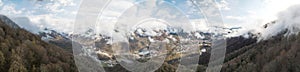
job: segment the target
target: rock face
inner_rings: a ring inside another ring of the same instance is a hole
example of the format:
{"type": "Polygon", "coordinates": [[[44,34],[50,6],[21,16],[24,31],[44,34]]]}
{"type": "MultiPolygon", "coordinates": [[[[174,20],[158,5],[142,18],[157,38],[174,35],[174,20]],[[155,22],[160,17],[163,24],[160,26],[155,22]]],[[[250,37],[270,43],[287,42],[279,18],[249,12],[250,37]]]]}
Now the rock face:
{"type": "Polygon", "coordinates": [[[0,71],[3,72],[77,72],[77,69],[74,62],[73,57],[71,53],[66,51],[59,47],[48,43],[43,41],[40,37],[25,30],[21,28],[16,24],[6,17],[1,15],[0,18],[0,71]]]}

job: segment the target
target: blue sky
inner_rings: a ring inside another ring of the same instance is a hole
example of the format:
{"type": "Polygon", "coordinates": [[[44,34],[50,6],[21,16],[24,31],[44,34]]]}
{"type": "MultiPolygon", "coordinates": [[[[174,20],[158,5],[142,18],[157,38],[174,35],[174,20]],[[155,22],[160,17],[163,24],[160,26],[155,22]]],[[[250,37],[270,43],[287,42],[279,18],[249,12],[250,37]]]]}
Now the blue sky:
{"type": "Polygon", "coordinates": [[[46,27],[59,30],[60,31],[70,31],[66,28],[72,26],[73,20],[76,16],[76,13],[78,9],[80,2],[79,0],[59,0],[55,1],[49,0],[40,1],[34,0],[0,0],[0,10],[1,8],[0,14],[6,15],[7,16],[11,18],[22,27],[23,27],[30,30],[31,31],[36,32],[46,27]]]}
{"type": "MultiPolygon", "coordinates": [[[[8,16],[18,23],[20,23],[19,25],[24,27],[29,26],[28,28],[33,27],[31,26],[36,26],[36,28],[31,30],[38,30],[42,29],[46,27],[58,30],[64,32],[69,32],[73,29],[70,28],[74,23],[75,18],[81,2],[81,0],[46,0],[42,1],[34,0],[0,0],[0,14],[6,15],[8,16]],[[28,24],[23,24],[25,19],[23,18],[28,18],[28,24]]],[[[224,24],[229,27],[235,27],[240,26],[245,28],[243,29],[250,29],[255,28],[263,24],[276,19],[278,13],[284,10],[290,6],[300,3],[296,0],[284,0],[286,1],[278,0],[215,0],[219,8],[221,8],[221,12],[223,17],[224,24]]],[[[122,12],[128,8],[134,4],[132,3],[143,0],[121,0],[117,1],[113,0],[106,11],[103,16],[107,17],[109,19],[113,22],[122,12]]],[[[193,13],[195,7],[191,7],[187,0],[163,0],[169,2],[187,14],[187,15],[191,20],[196,19],[194,20],[203,18],[202,16],[195,13],[193,13]]],[[[107,25],[112,25],[108,23],[107,25]]]]}

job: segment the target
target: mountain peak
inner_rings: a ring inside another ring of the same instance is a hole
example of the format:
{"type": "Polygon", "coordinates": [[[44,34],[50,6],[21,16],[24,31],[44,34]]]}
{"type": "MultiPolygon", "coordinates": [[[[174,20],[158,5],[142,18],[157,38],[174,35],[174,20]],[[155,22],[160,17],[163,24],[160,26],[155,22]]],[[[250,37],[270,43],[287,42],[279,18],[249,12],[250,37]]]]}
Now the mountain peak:
{"type": "Polygon", "coordinates": [[[6,24],[13,28],[18,29],[16,28],[20,28],[18,25],[6,16],[0,14],[0,19],[3,23],[4,21],[4,24],[6,24]]]}

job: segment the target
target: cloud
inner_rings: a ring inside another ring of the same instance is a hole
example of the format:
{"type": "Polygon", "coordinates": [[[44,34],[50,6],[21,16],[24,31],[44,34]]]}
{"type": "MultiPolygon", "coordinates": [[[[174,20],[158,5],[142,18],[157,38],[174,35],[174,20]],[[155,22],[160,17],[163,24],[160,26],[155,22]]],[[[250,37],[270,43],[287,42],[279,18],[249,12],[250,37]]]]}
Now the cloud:
{"type": "Polygon", "coordinates": [[[98,20],[99,22],[100,23],[96,24],[96,32],[99,33],[104,34],[110,36],[110,34],[114,31],[114,27],[116,23],[118,20],[118,19],[123,13],[127,9],[133,6],[134,5],[134,1],[132,0],[123,0],[115,1],[117,0],[112,0],[106,7],[102,12],[101,16],[98,20]]]}
{"type": "Polygon", "coordinates": [[[11,18],[12,20],[22,28],[24,28],[31,32],[35,33],[39,33],[37,31],[41,30],[40,29],[40,27],[37,27],[39,26],[31,22],[29,18],[27,17],[14,17],[16,18],[11,18]]]}
{"type": "MultiPolygon", "coordinates": [[[[133,24],[133,25],[141,21],[145,18],[156,18],[165,20],[170,19],[168,20],[172,19],[172,21],[176,21],[178,22],[172,24],[178,27],[180,26],[179,24],[187,23],[188,22],[183,22],[183,20],[184,19],[180,18],[186,16],[179,13],[181,11],[176,10],[176,8],[171,8],[174,6],[168,5],[162,1],[157,0],[144,2],[140,2],[140,3],[132,1],[133,0],[124,0],[122,1],[112,1],[103,12],[101,20],[102,23],[101,24],[97,24],[97,32],[107,34],[112,33],[112,31],[114,31],[116,22],[122,22],[122,19],[126,24],[130,24],[126,26],[130,26],[133,24]],[[178,19],[182,19],[182,20],[178,20],[178,19]],[[119,5],[122,4],[121,6],[119,5]]],[[[126,29],[131,29],[129,28],[123,28],[126,29]]],[[[126,27],[125,26],[121,26],[124,27],[126,27]]],[[[187,28],[190,29],[192,28],[187,28]]]]}
{"type": "MultiPolygon", "coordinates": [[[[0,14],[3,14],[9,17],[10,18],[20,26],[34,33],[36,33],[42,29],[45,28],[50,28],[56,30],[60,32],[72,32],[73,29],[72,28],[74,24],[74,20],[76,16],[78,7],[79,7],[80,0],[31,0],[27,1],[23,1],[21,2],[15,1],[5,1],[5,5],[0,9],[0,14]]],[[[2,3],[0,0],[0,4],[2,3]]]]}
{"type": "Polygon", "coordinates": [[[57,30],[61,32],[72,32],[73,28],[74,20],[65,18],[57,17],[55,15],[49,14],[45,14],[47,15],[40,15],[32,16],[28,16],[32,23],[36,25],[41,29],[47,28],[51,28],[57,30]]]}
{"type": "Polygon", "coordinates": [[[50,3],[48,3],[45,5],[43,5],[45,8],[51,12],[61,12],[65,11],[65,8],[63,8],[69,6],[73,6],[77,5],[73,2],[75,1],[69,0],[52,0],[54,1],[50,1],[50,3]]]}
{"type": "Polygon", "coordinates": [[[0,12],[3,13],[10,15],[17,15],[22,14],[22,13],[24,9],[18,10],[16,10],[14,5],[4,5],[1,10],[0,12]]]}
{"type": "Polygon", "coordinates": [[[279,17],[275,16],[280,12],[285,10],[290,7],[294,5],[300,4],[299,0],[283,0],[285,1],[279,0],[263,0],[264,4],[264,13],[261,15],[265,16],[262,18],[266,20],[265,21],[275,20],[279,17]]]}
{"type": "Polygon", "coordinates": [[[225,0],[220,0],[222,1],[216,2],[218,7],[222,10],[230,10],[231,8],[230,9],[228,5],[230,4],[225,0]]]}
{"type": "Polygon", "coordinates": [[[279,13],[277,17],[278,17],[278,19],[275,24],[271,25],[267,28],[263,30],[262,31],[262,35],[260,39],[263,40],[264,40],[276,35],[281,32],[287,29],[288,32],[285,35],[287,36],[295,34],[298,34],[300,31],[300,5],[295,5],[288,8],[288,9],[279,13]]]}
{"type": "Polygon", "coordinates": [[[237,20],[241,21],[245,19],[245,17],[237,16],[227,16],[224,18],[230,19],[237,20]]]}
{"type": "Polygon", "coordinates": [[[74,21],[71,19],[69,19],[57,17],[51,14],[46,14],[44,15],[35,15],[29,16],[23,17],[25,16],[15,17],[11,17],[11,19],[21,27],[24,28],[29,31],[33,33],[39,33],[37,32],[41,31],[46,28],[51,29],[58,30],[56,31],[63,32],[72,32],[73,28],[74,21]]]}
{"type": "Polygon", "coordinates": [[[2,0],[0,0],[0,7],[4,5],[3,4],[2,0]]]}
{"type": "Polygon", "coordinates": [[[205,20],[206,19],[194,19],[192,20],[191,21],[191,22],[194,27],[195,29],[196,27],[196,30],[205,32],[209,30],[208,28],[209,28],[205,20]]]}
{"type": "MultiPolygon", "coordinates": [[[[5,7],[2,8],[0,12],[2,14],[8,15],[9,17],[14,18],[14,21],[18,22],[19,25],[30,29],[28,30],[33,30],[42,29],[46,27],[55,29],[56,30],[63,32],[69,32],[73,30],[71,25],[74,25],[76,15],[80,5],[79,5],[81,0],[31,0],[32,2],[25,1],[23,2],[9,2],[5,3],[5,7]],[[32,26],[37,25],[34,27],[32,26]],[[29,18],[27,19],[24,18],[29,18]],[[27,26],[24,25],[29,25],[27,26]]],[[[101,24],[97,24],[97,26],[98,32],[102,33],[109,32],[113,31],[115,23],[117,22],[119,18],[124,12],[127,9],[136,4],[135,0],[122,0],[118,1],[112,0],[110,4],[108,5],[106,9],[103,10],[102,17],[100,18],[101,24]]],[[[139,10],[138,8],[132,12],[140,10],[140,12],[141,13],[136,15],[142,16],[146,14],[155,14],[161,18],[178,18],[174,20],[178,20],[177,24],[182,23],[186,23],[186,22],[177,19],[183,19],[177,17],[184,17],[183,15],[179,16],[178,15],[179,12],[174,13],[170,13],[166,12],[167,10],[170,11],[174,11],[174,10],[166,8],[166,10],[165,11],[149,12],[149,8],[150,10],[156,7],[157,8],[164,8],[159,6],[157,6],[161,3],[155,1],[151,4],[148,3],[144,5],[146,6],[140,6],[139,10]],[[147,8],[144,8],[148,6],[148,11],[147,8]]],[[[218,5],[214,4],[212,5],[214,6],[205,6],[205,13],[209,15],[211,19],[214,19],[214,17],[220,17],[220,14],[215,14],[219,12],[217,8],[215,8],[218,5]],[[210,7],[214,7],[214,8],[215,9],[209,8],[210,7]]],[[[223,0],[219,3],[223,6],[228,5],[226,1],[224,0],[223,0]]],[[[202,29],[204,29],[205,25],[201,24],[202,25],[196,25],[194,26],[198,26],[202,29]]],[[[191,6],[195,5],[190,2],[186,2],[186,4],[191,6]]],[[[195,20],[195,22],[199,22],[201,23],[205,21],[201,20],[195,20]]],[[[89,9],[93,9],[97,10],[97,6],[93,8],[87,8],[87,12],[88,10],[89,9]]],[[[205,5],[213,3],[215,3],[211,0],[209,3],[205,3],[205,5]]],[[[133,20],[127,19],[126,19],[128,22],[133,20]]],[[[84,24],[86,25],[88,29],[89,24],[84,24]]],[[[92,14],[95,15],[99,15],[97,14],[92,14]]],[[[194,13],[196,12],[192,12],[190,13],[194,13]]],[[[173,2],[176,3],[178,2],[173,2]]]]}
{"type": "Polygon", "coordinates": [[[208,27],[210,32],[218,33],[222,33],[223,31],[219,29],[213,27],[223,27],[225,26],[223,22],[222,16],[220,12],[220,10],[218,6],[218,4],[216,4],[215,0],[209,0],[197,1],[191,0],[191,3],[195,6],[196,6],[202,10],[200,12],[205,16],[207,27],[208,27]]]}

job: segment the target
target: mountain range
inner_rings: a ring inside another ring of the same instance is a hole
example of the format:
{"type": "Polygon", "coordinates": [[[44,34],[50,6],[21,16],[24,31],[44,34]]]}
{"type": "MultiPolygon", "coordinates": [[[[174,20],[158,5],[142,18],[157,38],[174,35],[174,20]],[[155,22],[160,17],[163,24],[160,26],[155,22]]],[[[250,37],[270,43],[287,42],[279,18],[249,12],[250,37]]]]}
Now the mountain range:
{"type": "MultiPolygon", "coordinates": [[[[9,72],[14,72],[18,71],[25,72],[27,71],[32,72],[42,72],[46,71],[53,72],[74,72],[78,71],[72,53],[72,37],[80,37],[78,36],[92,37],[91,39],[96,45],[97,59],[107,64],[103,65],[105,70],[109,72],[129,72],[124,68],[117,62],[112,63],[107,61],[114,61],[115,59],[111,48],[112,46],[110,42],[111,37],[99,34],[94,34],[92,29],[88,30],[84,35],[62,33],[49,29],[45,29],[37,34],[32,33],[20,27],[6,16],[0,15],[0,71],[9,72]]],[[[281,33],[266,40],[260,41],[258,40],[259,34],[248,33],[249,37],[246,38],[242,36],[232,37],[227,37],[226,55],[221,72],[230,72],[234,71],[243,72],[278,72],[276,71],[285,72],[300,72],[300,54],[299,56],[300,35],[296,35],[284,36],[288,31],[282,31],[281,33]]],[[[157,40],[164,39],[169,39],[172,44],[169,45],[176,46],[176,41],[172,39],[176,39],[176,34],[170,33],[165,36],[159,36],[151,38],[147,37],[132,36],[133,38],[131,41],[133,42],[132,46],[138,50],[144,48],[143,44],[151,43],[149,39],[157,40]],[[168,38],[171,34],[173,38],[168,38]]],[[[178,50],[169,50],[170,53],[167,57],[163,64],[156,72],[175,72],[181,58],[179,54],[172,54],[172,52],[178,50]]],[[[208,51],[202,53],[199,58],[198,67],[197,71],[202,72],[206,70],[211,55],[209,49],[207,49],[208,51]]],[[[206,39],[205,37],[209,37],[210,33],[201,32],[197,32],[204,37],[198,37],[202,39],[206,39]]],[[[266,24],[265,27],[266,28],[272,24],[266,24]]],[[[183,35],[189,35],[186,33],[180,33],[183,35]]],[[[275,21],[270,23],[275,24],[275,21]]]]}

